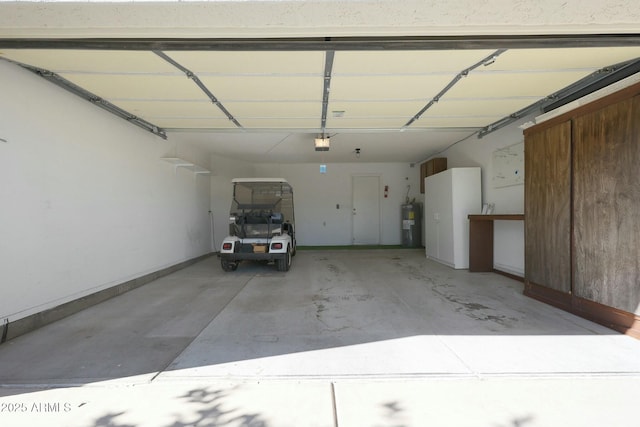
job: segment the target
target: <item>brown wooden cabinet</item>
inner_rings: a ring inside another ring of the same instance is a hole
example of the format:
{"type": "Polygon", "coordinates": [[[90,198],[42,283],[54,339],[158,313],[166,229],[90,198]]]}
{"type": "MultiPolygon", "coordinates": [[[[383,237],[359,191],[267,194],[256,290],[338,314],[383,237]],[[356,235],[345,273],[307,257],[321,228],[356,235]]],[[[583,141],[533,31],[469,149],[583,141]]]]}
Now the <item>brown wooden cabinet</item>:
{"type": "Polygon", "coordinates": [[[577,296],[626,311],[640,313],[640,95],[583,115],[574,119],[573,152],[574,232],[574,247],[573,292],[577,296]]]}
{"type": "Polygon", "coordinates": [[[530,283],[548,287],[568,294],[571,290],[571,263],[570,254],[571,232],[571,121],[565,121],[526,135],[525,144],[525,254],[525,266],[526,278],[530,283]]]}
{"type": "Polygon", "coordinates": [[[447,158],[433,158],[421,164],[420,173],[420,192],[424,194],[424,178],[446,170],[447,168],[447,158]]]}
{"type": "Polygon", "coordinates": [[[640,338],[640,171],[640,83],[623,90],[525,130],[525,294],[618,330],[640,338]]]}

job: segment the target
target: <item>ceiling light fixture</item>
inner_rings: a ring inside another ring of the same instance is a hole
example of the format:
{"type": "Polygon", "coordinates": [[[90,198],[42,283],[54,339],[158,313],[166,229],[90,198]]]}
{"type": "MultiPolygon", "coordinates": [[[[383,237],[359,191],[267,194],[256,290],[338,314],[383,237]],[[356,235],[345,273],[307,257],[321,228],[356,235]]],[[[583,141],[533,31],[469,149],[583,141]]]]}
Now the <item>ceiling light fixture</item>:
{"type": "Polygon", "coordinates": [[[330,145],[330,138],[328,137],[323,137],[319,138],[315,138],[315,151],[329,151],[330,145]]]}

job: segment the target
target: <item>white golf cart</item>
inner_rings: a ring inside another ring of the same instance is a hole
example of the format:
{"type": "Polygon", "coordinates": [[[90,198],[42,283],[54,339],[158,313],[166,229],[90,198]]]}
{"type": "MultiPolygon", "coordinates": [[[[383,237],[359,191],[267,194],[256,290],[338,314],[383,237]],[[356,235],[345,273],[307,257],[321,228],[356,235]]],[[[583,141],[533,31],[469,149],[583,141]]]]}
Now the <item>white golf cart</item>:
{"type": "Polygon", "coordinates": [[[219,255],[221,259],[221,266],[224,271],[235,271],[242,260],[261,260],[275,262],[279,271],[289,271],[291,264],[291,259],[296,251],[294,209],[292,188],[286,180],[281,178],[236,178],[232,180],[233,186],[233,200],[230,213],[229,235],[223,241],[219,255]]]}

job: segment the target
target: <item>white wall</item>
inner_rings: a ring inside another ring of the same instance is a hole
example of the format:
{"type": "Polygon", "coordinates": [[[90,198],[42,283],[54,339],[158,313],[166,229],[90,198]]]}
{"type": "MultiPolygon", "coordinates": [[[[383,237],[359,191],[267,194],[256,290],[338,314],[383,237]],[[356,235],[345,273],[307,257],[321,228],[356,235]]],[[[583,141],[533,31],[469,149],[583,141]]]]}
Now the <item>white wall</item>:
{"type": "Polygon", "coordinates": [[[211,155],[211,210],[214,240],[213,251],[219,251],[224,237],[228,235],[229,217],[229,213],[232,201],[233,191],[231,180],[234,178],[251,177],[255,176],[254,168],[253,164],[215,155],[211,155]]]}
{"type": "MultiPolygon", "coordinates": [[[[474,136],[455,145],[436,157],[447,157],[448,168],[461,167],[480,166],[482,170],[482,195],[483,203],[495,203],[494,214],[524,214],[524,184],[500,188],[494,188],[491,181],[493,176],[492,156],[495,150],[522,142],[524,140],[522,130],[518,127],[533,117],[533,116],[518,121],[511,125],[494,132],[479,140],[474,136]]],[[[524,277],[524,221],[497,221],[494,225],[494,268],[524,277]]]]}
{"type": "MultiPolygon", "coordinates": [[[[174,172],[173,166],[158,159],[166,155],[175,155],[175,145],[134,126],[12,64],[0,62],[0,138],[8,141],[0,145],[0,319],[12,321],[125,281],[210,252],[210,180],[183,169],[174,172]]],[[[187,150],[191,160],[209,167],[209,157],[198,154],[197,150],[187,150]]]]}
{"type": "Polygon", "coordinates": [[[381,179],[381,187],[389,185],[389,193],[387,199],[380,193],[381,217],[381,244],[396,245],[401,243],[401,204],[405,202],[408,184],[410,187],[409,197],[420,201],[419,184],[419,167],[401,163],[343,163],[327,164],[327,174],[319,174],[319,164],[313,163],[287,165],[255,165],[256,176],[275,177],[282,177],[288,180],[293,187],[296,213],[296,236],[298,245],[352,245],[352,176],[357,175],[378,175],[381,179]]]}

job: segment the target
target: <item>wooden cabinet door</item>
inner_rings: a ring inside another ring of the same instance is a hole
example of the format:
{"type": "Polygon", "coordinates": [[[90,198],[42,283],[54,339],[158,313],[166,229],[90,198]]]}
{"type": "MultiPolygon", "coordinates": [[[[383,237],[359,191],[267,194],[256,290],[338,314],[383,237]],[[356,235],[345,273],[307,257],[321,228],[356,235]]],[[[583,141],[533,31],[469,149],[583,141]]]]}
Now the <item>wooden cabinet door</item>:
{"type": "Polygon", "coordinates": [[[576,296],[629,312],[640,314],[640,95],[576,118],[574,122],[574,210],[574,292],[576,296]]]}
{"type": "Polygon", "coordinates": [[[427,176],[434,174],[440,173],[441,172],[447,170],[447,158],[432,158],[429,163],[432,165],[428,166],[427,176]]]}
{"type": "Polygon", "coordinates": [[[532,284],[547,287],[566,294],[571,293],[571,121],[566,121],[556,125],[527,133],[525,137],[525,279],[532,284]]]}
{"type": "Polygon", "coordinates": [[[427,177],[441,172],[447,170],[447,158],[434,158],[430,160],[421,164],[420,186],[420,192],[423,193],[425,192],[424,185],[424,179],[427,177]]]}

